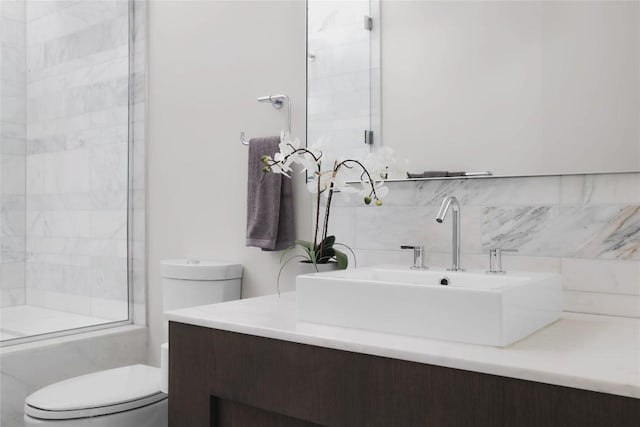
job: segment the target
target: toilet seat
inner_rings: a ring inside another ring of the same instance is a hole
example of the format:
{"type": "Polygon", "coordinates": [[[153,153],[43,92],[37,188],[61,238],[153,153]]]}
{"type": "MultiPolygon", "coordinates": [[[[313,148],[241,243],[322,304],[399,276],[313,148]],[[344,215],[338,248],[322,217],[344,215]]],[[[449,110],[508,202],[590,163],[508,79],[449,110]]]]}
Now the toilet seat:
{"type": "Polygon", "coordinates": [[[101,371],[65,380],[43,388],[29,396],[25,402],[25,414],[31,417],[46,420],[66,420],[92,417],[133,410],[159,402],[167,398],[167,394],[160,392],[161,380],[161,372],[159,368],[142,365],[133,365],[119,368],[101,371]]]}

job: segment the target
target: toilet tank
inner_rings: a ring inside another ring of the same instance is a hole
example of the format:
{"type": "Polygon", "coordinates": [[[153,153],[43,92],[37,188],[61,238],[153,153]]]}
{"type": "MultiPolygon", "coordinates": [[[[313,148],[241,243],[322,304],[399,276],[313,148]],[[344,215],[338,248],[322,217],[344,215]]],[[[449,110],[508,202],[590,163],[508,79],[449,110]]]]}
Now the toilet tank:
{"type": "Polygon", "coordinates": [[[186,259],[161,260],[161,274],[163,278],[163,311],[216,303],[239,299],[241,294],[242,265],[234,263],[214,260],[186,259]]]}

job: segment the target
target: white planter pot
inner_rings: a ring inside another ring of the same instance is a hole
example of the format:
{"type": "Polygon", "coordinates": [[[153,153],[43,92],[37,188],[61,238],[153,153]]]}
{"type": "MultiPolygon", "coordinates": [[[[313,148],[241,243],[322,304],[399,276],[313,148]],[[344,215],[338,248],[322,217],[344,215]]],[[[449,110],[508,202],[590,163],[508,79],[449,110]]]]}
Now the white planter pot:
{"type": "Polygon", "coordinates": [[[297,275],[313,273],[320,272],[333,271],[338,269],[338,264],[334,262],[330,263],[322,264],[316,264],[316,267],[311,263],[300,262],[296,264],[298,270],[297,275]]]}

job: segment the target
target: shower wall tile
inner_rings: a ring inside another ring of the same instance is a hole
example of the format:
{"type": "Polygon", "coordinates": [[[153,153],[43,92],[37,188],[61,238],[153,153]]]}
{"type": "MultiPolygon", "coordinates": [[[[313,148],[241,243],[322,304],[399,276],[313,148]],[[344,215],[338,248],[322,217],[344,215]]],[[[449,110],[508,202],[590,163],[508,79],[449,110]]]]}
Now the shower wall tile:
{"type": "Polygon", "coordinates": [[[120,299],[109,299],[92,297],[90,302],[91,306],[90,313],[91,311],[91,316],[106,319],[112,321],[116,321],[128,318],[128,306],[127,302],[120,299]]]}
{"type": "Polygon", "coordinates": [[[19,305],[24,305],[26,297],[24,287],[18,287],[20,288],[2,289],[0,291],[0,307],[9,307],[19,305]]]}
{"type": "Polygon", "coordinates": [[[50,211],[69,210],[73,211],[78,210],[89,210],[93,208],[92,200],[93,196],[92,194],[84,193],[67,193],[65,194],[32,194],[27,196],[27,209],[30,211],[50,211]]]}
{"type": "Polygon", "coordinates": [[[27,2],[26,9],[26,22],[32,21],[36,19],[44,17],[50,14],[55,13],[64,9],[71,6],[74,2],[73,0],[69,1],[60,1],[38,0],[34,0],[27,2]]]}
{"type": "Polygon", "coordinates": [[[2,228],[0,231],[1,237],[19,237],[25,235],[25,211],[15,211],[5,210],[0,213],[0,220],[2,223],[2,228]]]}
{"type": "Polygon", "coordinates": [[[640,317],[638,296],[640,289],[640,173],[514,178],[489,178],[389,183],[390,191],[382,207],[366,206],[359,200],[344,201],[338,198],[332,208],[331,233],[349,244],[357,253],[359,266],[389,263],[410,264],[411,255],[398,249],[401,244],[424,244],[428,265],[444,267],[451,263],[451,231],[450,218],[442,224],[436,223],[435,217],[443,197],[455,195],[461,203],[462,264],[469,268],[486,269],[488,265],[488,250],[492,247],[516,249],[517,253],[505,255],[503,262],[507,270],[551,271],[562,273],[566,301],[565,310],[602,314],[640,317]]]}
{"type": "Polygon", "coordinates": [[[91,54],[107,51],[123,45],[128,42],[128,29],[129,21],[128,16],[122,16],[63,37],[51,39],[44,42],[44,66],[48,67],[62,64],[68,61],[77,60],[91,54]]]}
{"type": "Polygon", "coordinates": [[[54,310],[64,311],[77,314],[91,315],[91,298],[87,296],[73,294],[66,292],[57,292],[48,290],[36,289],[28,287],[26,291],[26,298],[30,306],[42,307],[54,310]]]}
{"type": "Polygon", "coordinates": [[[25,252],[26,248],[24,235],[17,237],[3,237],[0,240],[0,249],[2,256],[2,263],[20,263],[25,261],[25,252]]]}
{"type": "Polygon", "coordinates": [[[91,213],[90,238],[95,239],[127,240],[127,212],[124,210],[108,211],[95,211],[91,213]]]}
{"type": "Polygon", "coordinates": [[[24,290],[25,276],[25,267],[24,262],[4,262],[0,264],[0,289],[5,290],[13,290],[20,289],[24,290]]]}
{"type": "MultiPolygon", "coordinates": [[[[19,123],[12,123],[3,121],[0,130],[0,135],[3,139],[7,138],[23,140],[23,142],[26,137],[26,125],[19,123]]],[[[4,85],[0,84],[0,90],[1,92],[4,85]]]]}
{"type": "Polygon", "coordinates": [[[0,190],[3,195],[17,195],[24,194],[25,182],[25,155],[3,154],[0,157],[0,190]]]}
{"type": "Polygon", "coordinates": [[[28,234],[29,238],[46,237],[75,238],[89,238],[91,234],[91,213],[88,211],[29,211],[27,214],[28,234]]]}
{"type": "MultiPolygon", "coordinates": [[[[26,74],[23,70],[24,66],[24,61],[21,63],[15,63],[15,60],[7,61],[2,58],[0,59],[3,61],[0,65],[0,80],[2,83],[2,99],[3,103],[13,102],[17,99],[20,100],[24,100],[26,95],[26,74]],[[8,68],[12,65],[19,67],[20,68],[15,69],[8,68]],[[14,61],[14,65],[10,63],[14,61]]],[[[23,47],[16,49],[17,54],[25,52],[23,47]]],[[[6,50],[6,44],[2,46],[6,50]]]]}
{"type": "MultiPolygon", "coordinates": [[[[91,2],[76,2],[76,4],[58,11],[58,13],[46,15],[34,20],[30,25],[30,31],[28,35],[29,44],[46,42],[46,41],[62,37],[105,22],[127,14],[127,1],[101,1],[94,4],[91,2]]],[[[29,11],[29,18],[32,18],[37,12],[31,8],[29,11]]]]}
{"type": "Polygon", "coordinates": [[[1,17],[21,22],[24,22],[26,10],[25,9],[25,2],[22,0],[3,0],[0,4],[0,15],[1,17]]]}
{"type": "Polygon", "coordinates": [[[91,208],[95,210],[118,210],[120,211],[126,208],[127,200],[127,191],[91,191],[89,199],[91,208]]]}
{"type": "Polygon", "coordinates": [[[22,98],[7,96],[2,96],[1,98],[0,113],[2,116],[3,121],[14,123],[25,123],[26,119],[26,101],[22,98]]]}
{"type": "MultiPolygon", "coordinates": [[[[4,41],[6,41],[12,45],[17,46],[25,46],[26,39],[24,22],[19,20],[8,18],[10,17],[0,16],[0,38],[4,41]]],[[[2,11],[4,13],[6,9],[2,11]]]]}
{"type": "Polygon", "coordinates": [[[92,146],[89,159],[90,165],[90,187],[92,191],[126,191],[128,183],[128,151],[129,149],[127,144],[105,144],[92,146]]]}
{"type": "Polygon", "coordinates": [[[2,207],[1,211],[23,211],[25,208],[25,196],[22,194],[0,194],[0,206],[2,207]]]}
{"type": "Polygon", "coordinates": [[[23,139],[10,138],[6,137],[0,145],[0,155],[8,154],[13,155],[19,155],[24,156],[26,151],[25,149],[26,147],[25,140],[23,139]]]}

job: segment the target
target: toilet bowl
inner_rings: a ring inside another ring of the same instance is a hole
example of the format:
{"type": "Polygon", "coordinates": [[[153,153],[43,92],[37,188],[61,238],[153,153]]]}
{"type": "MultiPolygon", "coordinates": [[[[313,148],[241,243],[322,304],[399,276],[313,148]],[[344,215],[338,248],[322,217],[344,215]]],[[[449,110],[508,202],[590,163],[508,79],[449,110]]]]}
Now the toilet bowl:
{"type": "MultiPolygon", "coordinates": [[[[166,389],[166,373],[159,368],[139,364],[96,372],[64,380],[42,388],[26,398],[24,409],[24,426],[55,427],[163,427],[167,425],[167,415],[168,395],[160,390],[166,389]]],[[[242,265],[225,262],[200,260],[169,260],[160,262],[163,279],[163,310],[168,310],[240,299],[242,265]]]]}

